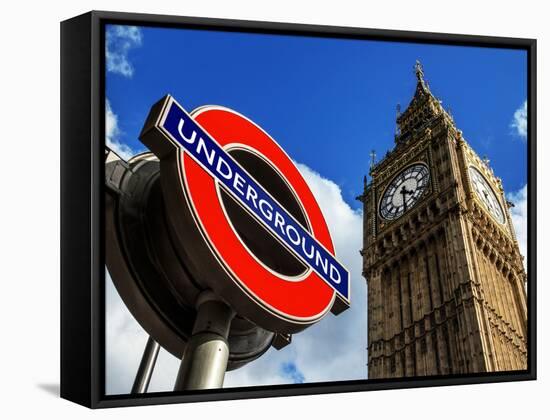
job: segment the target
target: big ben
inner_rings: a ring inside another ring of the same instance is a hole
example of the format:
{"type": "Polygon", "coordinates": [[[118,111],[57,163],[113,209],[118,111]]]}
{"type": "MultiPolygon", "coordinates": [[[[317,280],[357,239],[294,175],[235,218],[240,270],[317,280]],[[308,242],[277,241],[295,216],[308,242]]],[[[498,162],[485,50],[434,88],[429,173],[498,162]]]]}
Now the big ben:
{"type": "Polygon", "coordinates": [[[422,67],[418,61],[415,67],[417,81],[415,93],[408,107],[398,115],[394,148],[380,161],[371,166],[370,179],[359,199],[363,202],[363,273],[368,286],[368,379],[520,370],[527,369],[527,337],[526,274],[511,219],[501,180],[493,172],[487,159],[481,159],[468,143],[450,115],[431,91],[425,80],[422,67]]]}

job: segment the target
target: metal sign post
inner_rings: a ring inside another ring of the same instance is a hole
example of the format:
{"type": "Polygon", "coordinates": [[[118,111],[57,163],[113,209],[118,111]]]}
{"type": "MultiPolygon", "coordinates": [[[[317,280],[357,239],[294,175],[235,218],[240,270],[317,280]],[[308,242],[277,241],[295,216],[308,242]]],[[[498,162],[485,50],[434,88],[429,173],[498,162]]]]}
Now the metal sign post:
{"type": "Polygon", "coordinates": [[[197,302],[197,316],[191,337],[187,345],[178,373],[174,391],[201,389],[222,388],[229,355],[229,349],[227,340],[232,320],[236,313],[224,302],[219,299],[212,291],[207,291],[199,295],[197,302]]]}
{"type": "Polygon", "coordinates": [[[160,346],[152,337],[149,337],[139,366],[131,392],[132,394],[141,393],[146,393],[148,389],[159,352],[160,346]]]}

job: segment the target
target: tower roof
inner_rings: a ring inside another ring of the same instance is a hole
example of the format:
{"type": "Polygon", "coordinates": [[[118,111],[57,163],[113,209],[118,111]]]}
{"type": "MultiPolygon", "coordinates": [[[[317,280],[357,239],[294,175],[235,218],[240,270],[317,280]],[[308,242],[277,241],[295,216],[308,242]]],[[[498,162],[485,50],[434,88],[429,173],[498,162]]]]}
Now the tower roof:
{"type": "Polygon", "coordinates": [[[417,80],[417,85],[415,94],[415,98],[418,94],[424,95],[422,94],[431,94],[431,93],[427,84],[425,80],[424,79],[424,74],[423,67],[420,61],[418,60],[417,59],[414,67],[415,73],[417,80]]]}
{"type": "Polygon", "coordinates": [[[422,65],[418,59],[414,66],[414,71],[417,81],[415,92],[408,106],[402,113],[398,113],[397,120],[397,124],[396,143],[404,140],[410,136],[414,130],[419,128],[433,117],[444,112],[439,101],[431,92],[428,84],[424,76],[424,70],[422,65]]]}

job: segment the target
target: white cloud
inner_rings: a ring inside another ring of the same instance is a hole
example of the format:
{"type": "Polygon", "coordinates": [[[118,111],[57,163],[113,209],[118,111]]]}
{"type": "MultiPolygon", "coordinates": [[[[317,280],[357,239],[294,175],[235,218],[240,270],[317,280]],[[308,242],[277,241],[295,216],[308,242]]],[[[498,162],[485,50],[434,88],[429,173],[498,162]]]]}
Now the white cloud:
{"type": "MultiPolygon", "coordinates": [[[[367,335],[366,284],[361,274],[362,263],[359,251],[362,246],[362,215],[344,202],[339,186],[302,164],[297,164],[318,202],[328,224],[336,250],[336,256],[350,272],[352,284],[351,291],[352,306],[348,310],[337,316],[329,314],[317,324],[294,336],[290,345],[278,351],[273,348],[257,360],[239,369],[226,374],[224,387],[285,384],[300,382],[338,381],[343,380],[365,379],[367,375],[367,335]]],[[[147,337],[125,307],[111,283],[107,277],[107,382],[107,392],[129,392],[147,337]]],[[[149,391],[171,391],[173,387],[180,361],[161,348],[149,391]]]]}
{"type": "MultiPolygon", "coordinates": [[[[106,394],[129,394],[147,341],[148,335],[133,317],[123,302],[114,285],[107,269],[105,276],[106,286],[106,344],[105,353],[106,367],[105,371],[106,389],[106,394]]],[[[180,361],[165,350],[161,348],[149,387],[149,392],[169,391],[173,389],[180,361]]]]}
{"type": "Polygon", "coordinates": [[[132,77],[134,73],[134,67],[130,62],[128,56],[130,50],[140,46],[142,43],[142,34],[140,29],[134,26],[114,25],[109,25],[106,34],[106,59],[107,71],[127,77],[132,77]]]}
{"type": "Polygon", "coordinates": [[[515,205],[510,210],[515,232],[522,255],[525,257],[525,264],[527,261],[527,246],[528,236],[527,221],[528,217],[527,206],[527,183],[523,188],[513,193],[508,194],[508,200],[512,202],[515,205]]]}
{"type": "Polygon", "coordinates": [[[525,101],[514,113],[512,121],[510,125],[515,131],[515,133],[525,140],[527,139],[527,101],[525,101]]]}
{"type": "Polygon", "coordinates": [[[136,154],[129,146],[119,141],[119,137],[121,132],[118,125],[118,117],[112,110],[109,100],[106,100],[105,107],[105,141],[106,145],[121,157],[126,160],[136,154]]]}
{"type": "Polygon", "coordinates": [[[337,316],[329,314],[317,324],[300,333],[292,336],[292,344],[278,351],[272,348],[262,357],[240,369],[226,374],[225,387],[238,386],[293,383],[302,380],[306,383],[314,382],[365,379],[367,375],[367,354],[366,350],[367,336],[366,283],[361,274],[362,261],[359,252],[362,246],[362,215],[345,203],[339,186],[302,164],[296,164],[310,187],[321,208],[329,227],[336,251],[336,256],[350,272],[352,284],[351,293],[352,305],[348,310],[337,316]]]}
{"type": "Polygon", "coordinates": [[[147,335],[131,315],[118,294],[106,269],[106,343],[105,366],[106,394],[114,394],[129,393],[141,358],[141,354],[147,341],[147,335]]]}

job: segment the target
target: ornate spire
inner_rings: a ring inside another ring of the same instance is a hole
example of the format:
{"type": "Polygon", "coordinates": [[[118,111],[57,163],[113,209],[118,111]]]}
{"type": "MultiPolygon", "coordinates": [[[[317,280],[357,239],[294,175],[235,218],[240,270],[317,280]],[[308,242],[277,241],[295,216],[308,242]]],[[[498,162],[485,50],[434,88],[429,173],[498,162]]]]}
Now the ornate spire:
{"type": "Polygon", "coordinates": [[[417,79],[419,82],[423,82],[424,80],[424,75],[423,68],[421,63],[417,58],[414,68],[415,68],[415,72],[417,79]]]}
{"type": "Polygon", "coordinates": [[[415,74],[418,82],[417,85],[417,92],[430,93],[428,84],[425,80],[424,77],[424,72],[422,64],[421,64],[420,60],[417,59],[415,63],[414,68],[415,74]]]}
{"type": "Polygon", "coordinates": [[[419,59],[415,61],[414,68],[414,72],[417,80],[416,89],[412,99],[407,107],[404,111],[398,113],[396,120],[398,126],[395,135],[395,142],[396,144],[410,137],[415,130],[419,129],[434,116],[443,112],[438,100],[432,94],[426,81],[423,67],[419,59]]]}

